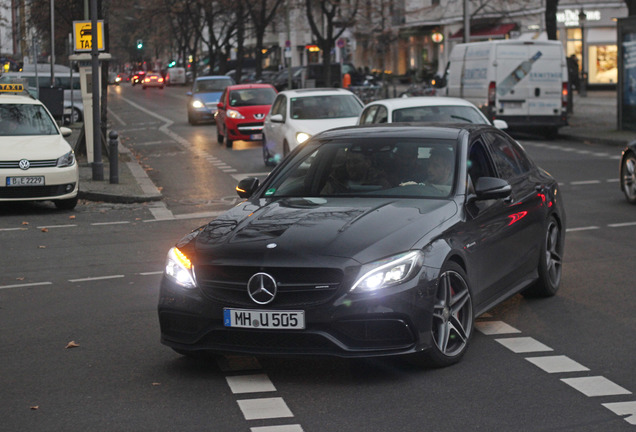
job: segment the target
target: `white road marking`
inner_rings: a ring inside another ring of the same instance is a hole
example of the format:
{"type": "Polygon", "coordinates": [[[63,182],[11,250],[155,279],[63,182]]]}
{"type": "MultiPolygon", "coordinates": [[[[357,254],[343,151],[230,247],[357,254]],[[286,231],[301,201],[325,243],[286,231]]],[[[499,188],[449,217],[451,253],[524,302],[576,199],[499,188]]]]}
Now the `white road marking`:
{"type": "Polygon", "coordinates": [[[116,225],[123,224],[128,224],[131,222],[129,221],[115,221],[111,222],[107,222],[91,223],[91,225],[96,226],[116,225]]]}
{"type": "Polygon", "coordinates": [[[144,276],[155,275],[159,275],[163,274],[163,271],[155,271],[153,272],[143,272],[139,273],[139,275],[144,276]]]}
{"type": "Polygon", "coordinates": [[[587,180],[585,181],[574,181],[569,184],[574,185],[588,185],[595,184],[599,184],[602,182],[599,180],[587,180]]]}
{"type": "Polygon", "coordinates": [[[260,427],[256,427],[250,428],[250,432],[304,432],[301,426],[297,424],[291,425],[269,426],[260,427]]]}
{"type": "Polygon", "coordinates": [[[501,321],[483,321],[479,322],[475,322],[475,326],[477,330],[486,335],[506,334],[515,333],[521,333],[521,331],[501,321]]]}
{"type": "Polygon", "coordinates": [[[541,352],[546,351],[553,351],[553,349],[530,337],[520,337],[516,338],[494,339],[496,341],[512,351],[516,353],[541,352]]]}
{"type": "Polygon", "coordinates": [[[635,226],[636,224],[636,222],[626,222],[624,223],[608,224],[608,227],[613,228],[625,227],[630,226],[635,226]]]}
{"type": "Polygon", "coordinates": [[[627,416],[624,420],[632,425],[636,425],[636,401],[631,401],[627,402],[609,403],[601,404],[616,414],[620,416],[627,416]]]}
{"type": "Polygon", "coordinates": [[[126,276],[124,275],[109,275],[111,276],[106,276],[92,277],[77,279],[71,279],[68,281],[74,283],[78,282],[95,281],[100,280],[104,280],[120,278],[124,278],[126,276]]]}
{"type": "Polygon", "coordinates": [[[616,384],[604,377],[600,376],[595,376],[591,377],[585,377],[561,379],[561,380],[575,389],[589,397],[606,396],[631,394],[630,391],[616,384]]]}
{"type": "Polygon", "coordinates": [[[41,229],[47,228],[45,229],[64,228],[75,227],[78,225],[74,224],[67,224],[63,225],[51,225],[39,226],[36,228],[41,229]]]}
{"type": "Polygon", "coordinates": [[[36,286],[52,285],[52,282],[37,282],[35,283],[17,284],[0,286],[0,289],[5,289],[18,288],[36,286]]]}
{"type": "Polygon", "coordinates": [[[234,394],[268,392],[276,391],[276,388],[266,374],[258,374],[254,375],[247,375],[229,376],[225,378],[231,390],[234,394]]]}
{"type": "Polygon", "coordinates": [[[290,417],[294,416],[282,398],[277,397],[275,398],[263,398],[255,399],[237,400],[238,404],[246,420],[264,419],[290,417]]]}
{"type": "Polygon", "coordinates": [[[566,232],[585,231],[590,230],[596,230],[601,229],[597,226],[590,226],[588,227],[569,228],[566,229],[566,232]]]}
{"type": "Polygon", "coordinates": [[[4,228],[0,229],[0,231],[25,231],[29,229],[27,228],[19,227],[21,228],[4,228]]]}
{"type": "Polygon", "coordinates": [[[525,359],[534,364],[548,373],[576,372],[587,371],[590,369],[565,356],[561,355],[562,356],[551,356],[527,358],[525,359]]]}

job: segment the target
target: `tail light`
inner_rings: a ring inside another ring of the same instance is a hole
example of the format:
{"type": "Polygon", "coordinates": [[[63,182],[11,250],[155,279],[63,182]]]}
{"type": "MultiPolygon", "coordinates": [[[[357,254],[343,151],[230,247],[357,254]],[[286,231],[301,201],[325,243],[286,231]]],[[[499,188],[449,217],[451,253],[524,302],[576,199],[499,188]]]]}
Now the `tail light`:
{"type": "Polygon", "coordinates": [[[495,119],[494,118],[496,113],[496,82],[492,80],[489,84],[488,91],[488,108],[489,118],[491,121],[495,119]]]}
{"type": "Polygon", "coordinates": [[[562,86],[562,109],[563,111],[567,111],[568,105],[568,91],[569,93],[568,87],[568,83],[563,81],[562,86]]]}

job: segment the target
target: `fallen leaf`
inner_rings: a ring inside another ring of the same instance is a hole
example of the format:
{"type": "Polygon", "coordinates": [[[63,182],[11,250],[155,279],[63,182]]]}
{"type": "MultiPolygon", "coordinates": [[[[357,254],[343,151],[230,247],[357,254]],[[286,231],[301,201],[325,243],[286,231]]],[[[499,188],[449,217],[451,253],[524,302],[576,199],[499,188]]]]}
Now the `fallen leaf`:
{"type": "Polygon", "coordinates": [[[75,215],[71,215],[70,217],[69,215],[69,219],[76,219],[76,216],[75,215]]]}
{"type": "Polygon", "coordinates": [[[78,345],[75,341],[72,341],[67,344],[66,349],[72,348],[79,347],[79,343],[78,345]]]}
{"type": "Polygon", "coordinates": [[[40,230],[43,232],[48,232],[48,228],[45,227],[40,230]]]}
{"type": "Polygon", "coordinates": [[[22,225],[29,225],[29,222],[24,221],[23,220],[22,225]]]}
{"type": "Polygon", "coordinates": [[[17,277],[16,280],[23,281],[25,278],[26,277],[17,277]]]}
{"type": "Polygon", "coordinates": [[[162,384],[158,382],[153,382],[152,385],[155,386],[159,386],[162,384]]]}
{"type": "Polygon", "coordinates": [[[161,191],[163,190],[163,187],[157,187],[158,190],[161,191]]]}
{"type": "Polygon", "coordinates": [[[38,410],[39,408],[39,406],[35,405],[37,406],[31,406],[30,409],[33,410],[38,410]]]}
{"type": "Polygon", "coordinates": [[[41,245],[37,247],[41,249],[43,249],[47,247],[45,245],[41,245]]]}

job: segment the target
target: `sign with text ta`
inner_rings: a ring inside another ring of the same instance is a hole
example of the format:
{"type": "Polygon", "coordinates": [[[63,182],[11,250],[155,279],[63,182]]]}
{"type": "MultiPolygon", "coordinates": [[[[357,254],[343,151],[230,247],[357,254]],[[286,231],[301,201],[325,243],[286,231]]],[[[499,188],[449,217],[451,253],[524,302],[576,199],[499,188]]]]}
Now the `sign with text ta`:
{"type": "MultiPolygon", "coordinates": [[[[73,21],[74,33],[73,31],[74,39],[74,48],[75,52],[90,52],[92,49],[92,21],[73,21]]],[[[104,51],[104,25],[103,20],[97,20],[97,31],[98,51],[104,51]]]]}

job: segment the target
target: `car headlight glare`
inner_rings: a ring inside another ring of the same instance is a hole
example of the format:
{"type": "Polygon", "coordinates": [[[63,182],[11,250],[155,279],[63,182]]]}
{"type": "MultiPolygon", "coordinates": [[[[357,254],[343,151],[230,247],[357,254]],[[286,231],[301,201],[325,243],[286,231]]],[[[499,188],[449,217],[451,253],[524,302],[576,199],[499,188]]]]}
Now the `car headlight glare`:
{"type": "Polygon", "coordinates": [[[301,144],[309,139],[311,136],[310,134],[303,132],[298,132],[296,135],[296,142],[297,140],[298,144],[301,144]]]}
{"type": "Polygon", "coordinates": [[[67,167],[72,166],[74,165],[76,160],[75,157],[74,153],[71,149],[71,151],[67,153],[61,157],[57,159],[56,164],[57,167],[67,167]]]}
{"type": "Polygon", "coordinates": [[[238,111],[234,110],[229,109],[231,110],[227,110],[227,116],[234,119],[242,119],[246,118],[238,111]]]}
{"type": "Polygon", "coordinates": [[[165,275],[177,284],[186,288],[192,288],[196,287],[192,263],[184,253],[174,246],[168,253],[165,270],[165,275]]]}
{"type": "Polygon", "coordinates": [[[203,108],[205,105],[199,100],[195,100],[193,101],[192,102],[192,107],[198,109],[203,108]]]}
{"type": "Polygon", "coordinates": [[[351,291],[356,292],[373,292],[381,289],[400,284],[410,279],[418,273],[422,266],[422,256],[420,251],[411,251],[394,256],[372,263],[362,266],[360,273],[362,275],[352,286],[351,291]]]}

